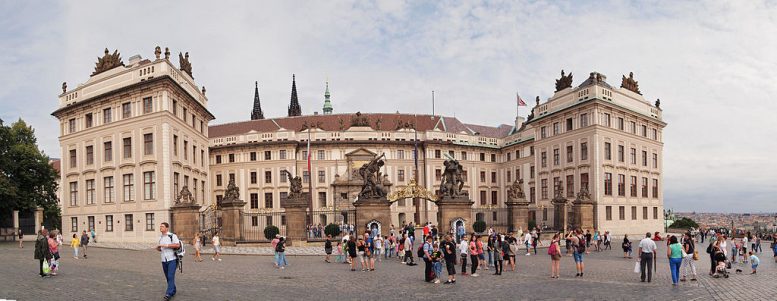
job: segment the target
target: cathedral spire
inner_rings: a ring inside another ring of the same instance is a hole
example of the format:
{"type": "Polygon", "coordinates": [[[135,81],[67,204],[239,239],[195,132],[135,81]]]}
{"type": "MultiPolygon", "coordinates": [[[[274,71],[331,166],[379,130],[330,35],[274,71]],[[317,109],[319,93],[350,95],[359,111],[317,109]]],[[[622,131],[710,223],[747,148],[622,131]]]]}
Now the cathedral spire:
{"type": "Polygon", "coordinates": [[[326,88],[324,96],[325,96],[325,102],[323,108],[323,113],[324,115],[328,115],[332,114],[333,108],[331,104],[329,88],[328,81],[326,83],[326,88]]]}
{"type": "Polygon", "coordinates": [[[301,108],[299,104],[296,87],[295,75],[293,73],[293,79],[290,104],[288,108],[288,115],[289,117],[296,116],[301,116],[301,108]]]}
{"type": "Polygon", "coordinates": [[[253,109],[251,115],[251,120],[265,119],[264,118],[263,113],[261,108],[259,95],[258,86],[258,82],[255,82],[255,92],[253,105],[253,109]]]}

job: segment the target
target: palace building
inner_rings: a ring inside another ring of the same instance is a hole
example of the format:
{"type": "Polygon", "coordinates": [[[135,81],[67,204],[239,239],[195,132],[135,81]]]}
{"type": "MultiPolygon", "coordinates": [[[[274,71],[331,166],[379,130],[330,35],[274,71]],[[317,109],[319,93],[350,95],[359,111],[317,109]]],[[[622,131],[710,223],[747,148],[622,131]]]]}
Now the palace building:
{"type": "MultiPolygon", "coordinates": [[[[233,181],[245,203],[239,221],[245,241],[262,241],[245,233],[258,233],[268,225],[277,225],[284,233],[287,223],[282,202],[291,187],[287,176],[302,176],[304,192],[310,192],[311,215],[308,224],[353,223],[354,204],[362,185],[357,169],[374,157],[384,155],[385,165],[381,170],[382,184],[391,192],[415,183],[431,191],[438,191],[446,158],[458,159],[463,168],[464,188],[473,203],[471,220],[481,220],[498,229],[526,229],[527,225],[511,225],[507,207],[508,188],[518,180],[528,202],[528,222],[548,228],[584,226],[623,235],[663,230],[662,157],[664,123],[659,101],[649,103],[642,95],[632,74],[623,77],[619,88],[611,86],[603,75],[593,71],[580,85],[572,86],[572,74],[560,76],[554,95],[542,103],[538,97],[529,118],[517,117],[514,123],[491,126],[464,123],[455,117],[402,113],[334,113],[328,82],[323,97],[323,114],[303,114],[293,77],[287,117],[273,117],[261,108],[258,83],[255,88],[250,120],[209,126],[214,117],[208,110],[204,87],[200,89],[193,80],[188,56],[179,55],[178,69],[157,48],[155,61],[135,57],[125,67],[116,53],[106,53],[87,82],[70,91],[63,87],[59,108],[52,114],[60,120],[61,130],[63,201],[63,227],[66,233],[95,228],[103,240],[144,241],[156,236],[156,223],[168,220],[177,195],[185,185],[202,208],[219,203],[233,181]]],[[[391,203],[391,224],[439,222],[436,203],[421,199],[405,199],[391,203]]]]}

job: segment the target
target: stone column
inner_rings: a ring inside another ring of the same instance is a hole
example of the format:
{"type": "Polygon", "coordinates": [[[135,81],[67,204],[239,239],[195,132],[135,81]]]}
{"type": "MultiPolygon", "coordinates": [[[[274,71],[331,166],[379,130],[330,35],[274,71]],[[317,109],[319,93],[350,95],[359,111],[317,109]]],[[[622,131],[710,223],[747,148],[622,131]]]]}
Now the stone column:
{"type": "Polygon", "coordinates": [[[191,203],[179,203],[171,208],[172,214],[172,223],[173,229],[171,229],[183,242],[190,242],[199,232],[199,211],[202,206],[191,203]]]}
{"type": "Polygon", "coordinates": [[[573,202],[573,209],[575,217],[575,223],[582,229],[589,229],[593,230],[594,225],[593,220],[593,203],[589,201],[578,199],[573,202]]]}
{"type": "Polygon", "coordinates": [[[438,233],[445,234],[451,233],[452,227],[451,223],[456,219],[460,218],[464,220],[465,223],[471,230],[473,221],[471,218],[472,214],[472,205],[474,202],[470,200],[468,196],[454,197],[456,198],[447,197],[443,197],[436,202],[438,209],[440,218],[438,227],[439,229],[438,233]]]}
{"type": "Polygon", "coordinates": [[[44,219],[44,217],[43,213],[44,209],[40,207],[37,207],[34,215],[35,223],[35,233],[37,234],[40,229],[41,229],[44,219]]]}
{"type": "Polygon", "coordinates": [[[286,223],[286,234],[289,245],[293,245],[295,241],[300,244],[307,239],[306,231],[307,213],[309,193],[300,193],[300,194],[281,199],[281,206],[285,209],[286,223]]]}
{"type": "Polygon", "coordinates": [[[235,200],[228,202],[222,202],[222,228],[220,236],[224,245],[235,245],[237,241],[242,238],[242,229],[241,225],[242,217],[242,210],[246,203],[241,200],[235,200]]]}
{"type": "Polygon", "coordinates": [[[391,222],[390,208],[391,204],[384,196],[379,198],[361,198],[354,203],[354,207],[356,208],[356,212],[355,233],[358,235],[362,235],[367,228],[368,223],[374,220],[380,223],[380,236],[388,236],[389,234],[391,222]]]}
{"type": "Polygon", "coordinates": [[[17,235],[19,227],[20,229],[19,214],[19,210],[13,210],[13,216],[12,214],[14,232],[15,236],[17,235]]]}
{"type": "Polygon", "coordinates": [[[520,228],[528,231],[528,208],[529,202],[525,199],[520,199],[518,200],[505,202],[506,205],[509,211],[508,211],[511,218],[510,223],[509,231],[513,232],[520,228]]]}

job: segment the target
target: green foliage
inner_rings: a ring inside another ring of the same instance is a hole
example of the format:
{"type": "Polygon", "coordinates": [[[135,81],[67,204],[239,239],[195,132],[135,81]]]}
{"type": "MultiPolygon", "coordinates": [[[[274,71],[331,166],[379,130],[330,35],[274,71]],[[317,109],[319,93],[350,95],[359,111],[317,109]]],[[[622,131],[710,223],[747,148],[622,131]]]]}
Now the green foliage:
{"type": "Polygon", "coordinates": [[[268,225],[264,230],[264,235],[266,239],[270,240],[274,239],[276,235],[280,233],[280,232],[279,228],[273,225],[268,225]]]}
{"type": "Polygon", "coordinates": [[[528,223],[528,229],[526,230],[530,230],[536,228],[537,224],[536,226],[536,221],[534,220],[529,220],[528,223]]]}
{"type": "Polygon", "coordinates": [[[481,233],[485,231],[486,229],[486,223],[483,221],[475,221],[472,226],[475,233],[481,233]]]}
{"type": "Polygon", "coordinates": [[[685,217],[684,217],[677,220],[669,226],[669,228],[678,229],[687,229],[692,227],[694,228],[698,228],[699,226],[696,222],[689,218],[685,217]]]}
{"type": "Polygon", "coordinates": [[[49,163],[49,158],[38,149],[34,129],[26,124],[23,120],[19,120],[8,127],[0,119],[0,201],[0,215],[5,215],[14,210],[27,211],[33,210],[37,207],[42,207],[44,211],[44,218],[47,224],[57,228],[61,228],[61,219],[56,192],[57,187],[56,180],[59,176],[49,163]]]}
{"type": "Polygon", "coordinates": [[[333,237],[340,235],[341,231],[340,227],[338,225],[330,223],[325,227],[324,232],[326,235],[330,235],[333,237]]]}

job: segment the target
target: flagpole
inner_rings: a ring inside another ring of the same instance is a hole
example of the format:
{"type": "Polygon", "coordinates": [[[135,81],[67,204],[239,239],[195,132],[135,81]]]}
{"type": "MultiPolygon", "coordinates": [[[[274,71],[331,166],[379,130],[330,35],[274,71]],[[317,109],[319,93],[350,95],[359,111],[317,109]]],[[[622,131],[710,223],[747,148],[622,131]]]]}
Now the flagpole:
{"type": "Polygon", "coordinates": [[[307,219],[308,223],[306,224],[311,225],[312,223],[312,204],[313,192],[311,162],[311,157],[312,157],[310,148],[311,140],[311,128],[312,127],[308,126],[308,130],[307,153],[307,164],[309,179],[309,189],[308,210],[307,219]]]}

